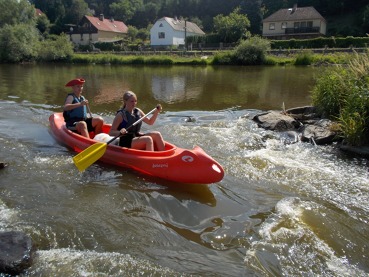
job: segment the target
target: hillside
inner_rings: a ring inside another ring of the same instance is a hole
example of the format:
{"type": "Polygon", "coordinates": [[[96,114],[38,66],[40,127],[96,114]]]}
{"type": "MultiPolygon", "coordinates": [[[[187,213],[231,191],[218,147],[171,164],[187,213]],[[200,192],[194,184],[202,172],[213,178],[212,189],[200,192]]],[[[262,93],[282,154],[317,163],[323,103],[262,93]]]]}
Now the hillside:
{"type": "Polygon", "coordinates": [[[369,33],[369,29],[365,30],[362,26],[361,17],[361,11],[356,11],[354,12],[348,13],[340,15],[332,16],[326,16],[327,24],[327,36],[343,37],[350,36],[361,37],[366,36],[366,33],[369,33]]]}

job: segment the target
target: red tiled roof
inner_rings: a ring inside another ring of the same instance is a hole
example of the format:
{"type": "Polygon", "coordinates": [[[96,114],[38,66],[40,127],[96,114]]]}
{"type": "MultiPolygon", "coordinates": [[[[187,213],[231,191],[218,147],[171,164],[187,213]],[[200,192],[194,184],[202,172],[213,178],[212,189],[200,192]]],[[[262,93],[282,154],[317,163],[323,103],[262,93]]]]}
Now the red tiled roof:
{"type": "Polygon", "coordinates": [[[121,21],[117,21],[109,19],[106,19],[100,20],[99,17],[88,16],[86,15],[87,20],[91,22],[91,24],[99,30],[102,31],[114,32],[121,33],[127,33],[128,31],[128,27],[121,21]]]}

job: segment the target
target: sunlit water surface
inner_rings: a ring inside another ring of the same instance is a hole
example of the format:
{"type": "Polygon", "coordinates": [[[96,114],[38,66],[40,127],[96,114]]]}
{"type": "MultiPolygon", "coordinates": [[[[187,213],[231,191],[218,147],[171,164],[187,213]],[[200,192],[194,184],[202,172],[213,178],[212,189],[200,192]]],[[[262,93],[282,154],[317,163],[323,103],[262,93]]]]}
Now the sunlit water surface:
{"type": "Polygon", "coordinates": [[[305,143],[290,144],[279,134],[261,129],[252,121],[253,115],[268,109],[280,109],[282,104],[288,107],[310,104],[308,92],[317,70],[310,68],[179,68],[139,68],[44,66],[8,66],[0,65],[0,134],[1,160],[8,162],[8,167],[0,171],[0,230],[22,230],[31,236],[37,249],[33,265],[25,274],[29,276],[316,276],[369,276],[369,234],[368,230],[369,210],[368,162],[364,159],[349,157],[338,151],[335,146],[316,146],[305,143]],[[86,78],[85,94],[91,101],[91,110],[110,123],[121,102],[122,89],[130,89],[138,93],[140,107],[148,111],[159,102],[165,107],[154,126],[143,126],[144,130],[152,129],[159,130],[167,140],[183,148],[199,145],[225,168],[226,175],[221,182],[207,186],[177,184],[148,178],[131,171],[96,163],[83,173],[78,173],[71,158],[76,154],[55,142],[48,129],[48,117],[54,112],[59,111],[68,90],[62,86],[75,75],[86,78]]]}

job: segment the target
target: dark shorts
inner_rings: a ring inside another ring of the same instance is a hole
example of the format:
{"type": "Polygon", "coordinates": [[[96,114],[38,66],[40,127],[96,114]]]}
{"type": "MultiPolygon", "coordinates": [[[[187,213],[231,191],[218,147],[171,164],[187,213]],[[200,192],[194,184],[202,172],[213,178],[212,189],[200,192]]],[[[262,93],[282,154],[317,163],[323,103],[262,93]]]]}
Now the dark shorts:
{"type": "Polygon", "coordinates": [[[85,121],[87,125],[88,131],[89,132],[90,132],[94,131],[94,127],[92,125],[92,118],[88,118],[86,119],[77,119],[71,120],[66,123],[66,127],[70,130],[72,131],[76,131],[76,123],[80,121],[85,121]]]}
{"type": "Polygon", "coordinates": [[[131,148],[132,141],[135,136],[136,135],[132,134],[128,133],[130,134],[126,134],[120,137],[119,142],[119,146],[129,148],[131,148]]]}
{"type": "Polygon", "coordinates": [[[136,137],[144,136],[146,134],[140,133],[135,134],[129,133],[128,134],[122,135],[119,140],[119,146],[129,148],[131,148],[132,142],[132,140],[136,137]]]}

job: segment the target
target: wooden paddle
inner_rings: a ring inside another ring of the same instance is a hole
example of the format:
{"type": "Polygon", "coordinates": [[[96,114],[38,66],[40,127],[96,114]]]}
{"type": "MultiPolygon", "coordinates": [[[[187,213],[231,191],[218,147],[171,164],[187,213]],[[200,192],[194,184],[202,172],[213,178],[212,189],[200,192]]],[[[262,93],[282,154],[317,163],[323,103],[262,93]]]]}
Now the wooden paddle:
{"type": "MultiPolygon", "coordinates": [[[[74,163],[81,173],[83,171],[103,156],[107,148],[108,143],[109,144],[121,136],[123,134],[119,134],[110,140],[106,143],[102,142],[98,142],[90,146],[78,154],[74,157],[73,158],[74,163]]],[[[153,113],[157,108],[155,108],[152,110],[144,116],[139,119],[126,129],[127,130],[136,125],[142,121],[149,115],[153,113]]]]}

